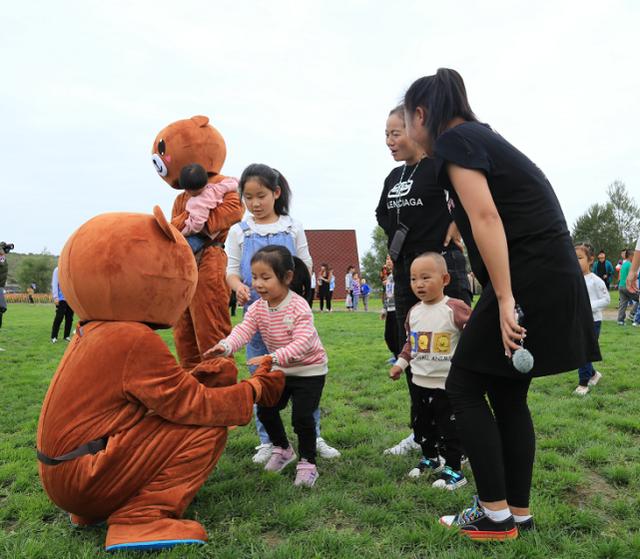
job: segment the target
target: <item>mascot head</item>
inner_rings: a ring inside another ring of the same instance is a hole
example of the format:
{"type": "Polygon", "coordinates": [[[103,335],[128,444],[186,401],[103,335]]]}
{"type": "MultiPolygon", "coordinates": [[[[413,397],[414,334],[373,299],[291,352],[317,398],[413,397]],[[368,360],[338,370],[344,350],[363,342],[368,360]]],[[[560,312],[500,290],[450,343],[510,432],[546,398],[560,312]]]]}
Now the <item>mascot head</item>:
{"type": "Polygon", "coordinates": [[[58,263],[61,288],[70,305],[82,320],[103,320],[144,322],[167,328],[174,324],[192,299],[197,285],[197,266],[190,247],[178,230],[169,223],[157,205],[152,215],[131,213],[105,213],[92,218],[75,231],[65,244],[58,263]]]}
{"type": "Polygon", "coordinates": [[[158,174],[173,188],[179,189],[178,183],[181,170],[185,165],[197,163],[203,166],[210,177],[220,173],[226,157],[226,147],[223,137],[214,127],[209,124],[209,118],[205,116],[195,116],[189,119],[179,120],[169,125],[159,132],[154,141],[152,148],[152,160],[158,174]]]}

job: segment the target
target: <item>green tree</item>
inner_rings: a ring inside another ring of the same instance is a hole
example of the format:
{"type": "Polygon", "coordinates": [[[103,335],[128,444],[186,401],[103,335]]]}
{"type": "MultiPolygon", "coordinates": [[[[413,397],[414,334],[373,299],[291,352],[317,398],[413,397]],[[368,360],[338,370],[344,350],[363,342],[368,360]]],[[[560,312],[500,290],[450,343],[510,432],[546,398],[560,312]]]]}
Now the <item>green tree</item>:
{"type": "Polygon", "coordinates": [[[380,271],[385,263],[387,252],[387,237],[382,227],[376,226],[372,233],[372,238],[373,244],[370,250],[364,256],[361,261],[361,276],[366,278],[372,289],[382,289],[380,277],[380,271]]]}
{"type": "Polygon", "coordinates": [[[594,204],[589,207],[586,212],[577,219],[573,225],[572,236],[574,242],[590,242],[594,247],[596,251],[604,250],[610,260],[615,261],[621,249],[634,245],[637,237],[640,233],[640,209],[633,198],[628,194],[625,184],[620,181],[615,181],[607,187],[608,201],[603,204],[594,204]]]}
{"type": "Polygon", "coordinates": [[[55,266],[55,258],[47,254],[40,254],[38,255],[28,255],[21,259],[16,275],[17,280],[22,289],[26,289],[31,283],[36,283],[39,292],[49,292],[51,287],[51,278],[53,270],[55,266]]]}

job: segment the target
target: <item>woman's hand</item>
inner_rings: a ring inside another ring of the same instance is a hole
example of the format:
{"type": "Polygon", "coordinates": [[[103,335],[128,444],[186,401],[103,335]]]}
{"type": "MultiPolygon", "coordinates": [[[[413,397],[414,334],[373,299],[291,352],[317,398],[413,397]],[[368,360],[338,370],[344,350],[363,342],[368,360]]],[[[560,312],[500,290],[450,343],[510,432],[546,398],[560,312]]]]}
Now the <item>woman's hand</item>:
{"type": "Polygon", "coordinates": [[[225,348],[219,343],[204,352],[203,356],[205,359],[212,358],[225,353],[225,348]]]}
{"type": "Polygon", "coordinates": [[[238,305],[242,305],[246,304],[249,300],[251,295],[250,290],[245,284],[242,284],[237,287],[236,292],[236,297],[238,305]]]}
{"type": "Polygon", "coordinates": [[[445,238],[443,243],[445,247],[448,247],[451,241],[462,250],[464,250],[464,246],[461,235],[457,226],[453,220],[449,225],[446,233],[445,238]]]}
{"type": "Polygon", "coordinates": [[[515,304],[514,296],[510,296],[499,302],[499,311],[501,334],[506,356],[511,357],[513,351],[521,347],[516,341],[521,341],[526,335],[526,330],[518,324],[516,319],[515,304]]]}

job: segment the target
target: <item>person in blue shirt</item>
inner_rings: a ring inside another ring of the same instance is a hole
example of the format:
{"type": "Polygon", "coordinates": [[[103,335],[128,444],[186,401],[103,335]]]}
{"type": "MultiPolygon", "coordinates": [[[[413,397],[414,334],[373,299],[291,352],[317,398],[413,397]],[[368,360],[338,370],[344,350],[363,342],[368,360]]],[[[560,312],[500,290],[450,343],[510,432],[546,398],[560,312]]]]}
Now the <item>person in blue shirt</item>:
{"type": "Polygon", "coordinates": [[[606,253],[602,250],[597,254],[597,259],[594,263],[592,268],[592,272],[604,281],[606,286],[609,291],[610,288],[610,281],[614,276],[615,272],[613,266],[610,261],[606,257],[606,253]]]}
{"type": "Polygon", "coordinates": [[[56,306],[56,312],[53,323],[51,333],[51,343],[57,343],[60,327],[64,317],[64,337],[65,341],[70,341],[71,331],[73,320],[74,311],[68,304],[60,287],[58,279],[58,267],[56,266],[53,272],[52,279],[52,294],[54,302],[56,306]]]}

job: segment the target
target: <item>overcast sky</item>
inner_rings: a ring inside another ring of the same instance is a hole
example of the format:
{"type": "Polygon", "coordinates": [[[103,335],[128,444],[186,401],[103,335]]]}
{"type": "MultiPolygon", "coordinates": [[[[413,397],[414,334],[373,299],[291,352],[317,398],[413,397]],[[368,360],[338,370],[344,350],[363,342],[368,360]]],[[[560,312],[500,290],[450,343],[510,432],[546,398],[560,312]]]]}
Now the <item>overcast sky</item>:
{"type": "Polygon", "coordinates": [[[0,55],[0,165],[0,240],[15,242],[17,252],[60,252],[68,236],[89,217],[108,211],[149,212],[158,203],[168,215],[175,194],[156,173],[150,159],[151,143],[159,130],[171,122],[198,114],[206,114],[227,139],[228,155],[223,173],[238,177],[247,163],[262,162],[278,168],[289,180],[293,193],[292,215],[308,228],[356,228],[361,257],[369,246],[375,222],[374,212],[385,177],[394,165],[383,140],[386,116],[413,80],[443,66],[457,69],[464,77],[473,110],[540,166],[556,189],[569,225],[592,203],[606,200],[606,186],[617,179],[624,181],[636,201],[640,201],[640,110],[640,1],[540,1],[378,2],[350,1],[232,2],[158,1],[32,1],[5,3],[1,14],[0,55]]]}

